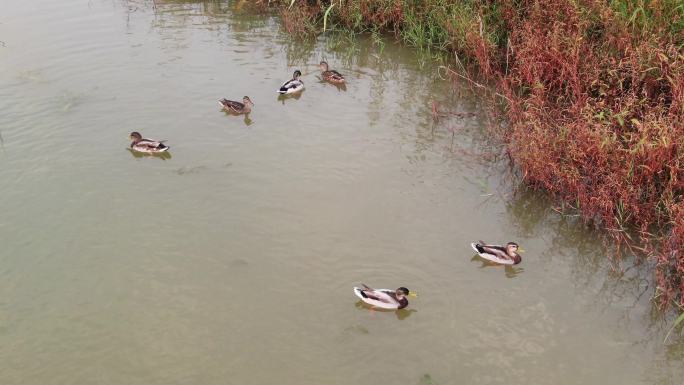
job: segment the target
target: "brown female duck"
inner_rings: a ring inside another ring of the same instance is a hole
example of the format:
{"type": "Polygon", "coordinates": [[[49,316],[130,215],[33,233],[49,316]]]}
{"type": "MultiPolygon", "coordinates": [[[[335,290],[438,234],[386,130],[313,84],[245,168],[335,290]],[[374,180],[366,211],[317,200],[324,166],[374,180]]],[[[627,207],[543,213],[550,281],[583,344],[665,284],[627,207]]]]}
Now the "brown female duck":
{"type": "Polygon", "coordinates": [[[322,79],[335,84],[345,84],[345,79],[342,74],[334,70],[329,70],[329,66],[327,62],[321,60],[320,67],[322,71],[322,79]]]}
{"type": "Polygon", "coordinates": [[[248,96],[244,96],[242,103],[235,101],[228,100],[224,98],[219,101],[220,105],[228,112],[236,114],[249,114],[254,104],[248,96]]]}

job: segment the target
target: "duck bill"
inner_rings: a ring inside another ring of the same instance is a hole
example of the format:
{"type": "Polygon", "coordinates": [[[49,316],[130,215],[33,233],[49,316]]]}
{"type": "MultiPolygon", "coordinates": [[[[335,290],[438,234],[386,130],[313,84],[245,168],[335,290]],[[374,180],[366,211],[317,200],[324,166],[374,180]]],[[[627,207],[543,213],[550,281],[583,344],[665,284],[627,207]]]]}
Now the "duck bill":
{"type": "Polygon", "coordinates": [[[407,295],[414,298],[417,298],[418,297],[417,293],[413,292],[411,292],[407,295]]]}

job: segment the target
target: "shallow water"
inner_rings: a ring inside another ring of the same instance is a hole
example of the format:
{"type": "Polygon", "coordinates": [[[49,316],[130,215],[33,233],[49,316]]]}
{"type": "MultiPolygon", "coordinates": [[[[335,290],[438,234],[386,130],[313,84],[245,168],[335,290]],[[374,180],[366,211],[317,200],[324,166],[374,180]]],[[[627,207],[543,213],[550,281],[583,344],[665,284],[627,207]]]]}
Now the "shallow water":
{"type": "Polygon", "coordinates": [[[504,158],[484,133],[488,120],[476,95],[438,79],[435,68],[406,48],[388,41],[381,47],[362,37],[352,42],[332,35],[310,43],[294,42],[280,32],[277,19],[245,12],[242,2],[163,2],[8,0],[0,16],[0,192],[0,381],[2,385],[99,384],[374,384],[682,384],[684,344],[662,341],[668,326],[651,315],[648,267],[623,264],[624,273],[617,274],[603,254],[599,238],[571,217],[560,217],[541,195],[512,191],[504,158]],[[420,294],[404,312],[374,312],[358,304],[350,288],[362,282],[379,287],[407,286],[420,294]],[[493,241],[517,240],[526,250],[522,264],[510,269],[488,266],[474,258],[468,244],[480,238],[493,241]],[[129,132],[135,129],[152,138],[168,139],[170,158],[135,156],[127,150],[129,132]],[[216,102],[221,98],[238,99],[248,94],[257,105],[248,118],[225,115],[216,102]],[[346,90],[318,81],[316,63],[323,58],[349,78],[346,90]],[[307,88],[299,98],[278,99],[274,91],[299,67],[307,88]],[[442,112],[467,113],[434,121],[431,112],[433,100],[442,112]]]}

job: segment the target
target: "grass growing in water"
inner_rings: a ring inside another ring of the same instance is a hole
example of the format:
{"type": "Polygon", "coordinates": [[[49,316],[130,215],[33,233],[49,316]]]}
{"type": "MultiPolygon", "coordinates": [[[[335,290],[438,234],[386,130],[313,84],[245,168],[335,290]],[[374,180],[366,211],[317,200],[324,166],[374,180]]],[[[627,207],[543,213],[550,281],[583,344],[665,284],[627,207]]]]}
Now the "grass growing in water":
{"type": "Polygon", "coordinates": [[[627,253],[651,256],[657,262],[655,302],[664,308],[673,303],[684,305],[684,116],[684,4],[679,0],[581,0],[570,2],[563,0],[464,0],[460,1],[436,0],[287,0],[270,2],[281,7],[287,30],[296,35],[317,34],[323,29],[342,28],[358,32],[389,32],[411,45],[421,49],[455,54],[463,65],[459,75],[477,75],[494,85],[506,101],[505,111],[510,124],[498,134],[527,184],[551,192],[565,202],[572,202],[584,220],[603,228],[616,240],[617,255],[627,253]]]}
{"type": "Polygon", "coordinates": [[[665,337],[663,342],[665,343],[667,340],[672,331],[684,322],[684,312],[682,312],[674,322],[673,325],[665,337]]]}

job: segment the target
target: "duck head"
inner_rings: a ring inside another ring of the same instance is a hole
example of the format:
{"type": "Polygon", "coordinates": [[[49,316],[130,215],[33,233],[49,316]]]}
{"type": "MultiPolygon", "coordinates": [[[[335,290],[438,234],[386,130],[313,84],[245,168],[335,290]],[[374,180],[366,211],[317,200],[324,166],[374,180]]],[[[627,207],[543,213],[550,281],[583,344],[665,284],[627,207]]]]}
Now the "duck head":
{"type": "Polygon", "coordinates": [[[395,290],[395,295],[398,300],[400,300],[405,297],[409,295],[410,291],[405,287],[399,287],[399,288],[395,290]]]}
{"type": "Polygon", "coordinates": [[[297,79],[303,74],[299,71],[301,70],[295,70],[293,74],[293,79],[297,79]]]}
{"type": "Polygon", "coordinates": [[[321,61],[319,65],[321,70],[324,71],[328,71],[329,69],[328,63],[325,61],[321,61]]]}
{"type": "Polygon", "coordinates": [[[132,142],[137,142],[141,140],[142,140],[142,135],[138,132],[131,132],[129,136],[130,139],[134,141],[132,142]]]}
{"type": "Polygon", "coordinates": [[[513,258],[515,264],[516,264],[520,263],[521,259],[520,253],[519,255],[518,253],[519,249],[519,245],[517,243],[513,242],[508,242],[506,245],[506,251],[508,256],[512,258],[513,258]]]}
{"type": "Polygon", "coordinates": [[[254,106],[254,104],[248,96],[244,96],[243,99],[243,104],[247,106],[254,106]]]}
{"type": "Polygon", "coordinates": [[[513,242],[508,242],[506,245],[506,249],[508,254],[510,255],[513,253],[517,253],[519,246],[517,243],[513,242]]]}

